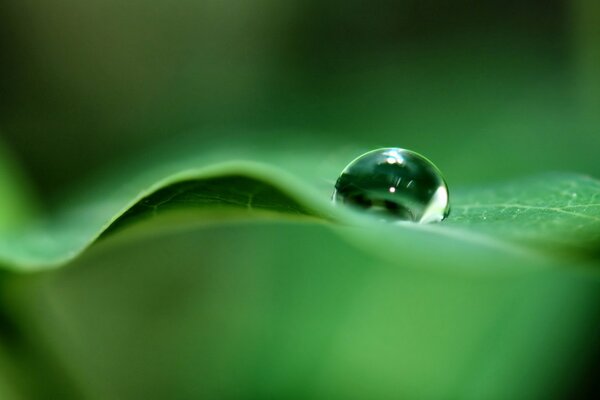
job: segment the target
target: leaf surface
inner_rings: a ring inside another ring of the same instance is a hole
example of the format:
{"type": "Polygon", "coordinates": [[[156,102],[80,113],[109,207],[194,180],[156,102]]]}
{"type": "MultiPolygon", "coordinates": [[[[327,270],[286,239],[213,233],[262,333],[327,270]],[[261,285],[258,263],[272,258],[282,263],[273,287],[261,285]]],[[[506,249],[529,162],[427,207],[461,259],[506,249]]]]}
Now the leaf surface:
{"type": "Polygon", "coordinates": [[[122,173],[96,180],[46,217],[0,237],[0,258],[4,267],[15,270],[35,270],[59,266],[76,257],[99,238],[158,215],[177,213],[188,223],[202,223],[224,218],[290,218],[327,223],[334,229],[349,226],[398,238],[407,249],[439,245],[440,240],[465,242],[472,246],[496,247],[515,252],[561,253],[582,257],[594,256],[600,242],[600,181],[577,174],[550,174],[480,187],[451,189],[452,212],[447,220],[439,224],[421,225],[405,223],[384,224],[342,207],[334,207],[328,198],[337,173],[342,167],[342,157],[301,151],[302,159],[281,151],[262,152],[226,151],[178,157],[135,167],[122,173]]]}

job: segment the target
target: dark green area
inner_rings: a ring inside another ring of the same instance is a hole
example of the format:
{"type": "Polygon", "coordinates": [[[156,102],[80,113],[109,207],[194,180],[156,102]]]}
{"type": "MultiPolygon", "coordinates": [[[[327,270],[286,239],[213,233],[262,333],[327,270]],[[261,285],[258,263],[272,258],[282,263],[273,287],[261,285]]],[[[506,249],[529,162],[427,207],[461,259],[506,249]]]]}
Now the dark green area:
{"type": "Polygon", "coordinates": [[[127,211],[114,222],[104,234],[111,234],[120,228],[169,211],[187,211],[195,209],[206,209],[209,213],[218,214],[219,210],[244,212],[252,215],[252,211],[269,211],[274,213],[304,216],[318,216],[318,212],[308,210],[294,199],[284,194],[279,190],[265,183],[241,176],[229,176],[202,180],[190,180],[171,185],[157,191],[144,198],[127,211]]]}
{"type": "Polygon", "coordinates": [[[4,3],[0,15],[2,61],[0,73],[2,135],[17,152],[42,194],[59,195],[64,187],[86,179],[90,171],[178,136],[194,137],[206,144],[215,140],[235,142],[244,137],[259,144],[301,136],[317,148],[324,138],[341,145],[359,145],[367,149],[396,145],[415,150],[434,160],[452,183],[482,182],[553,170],[563,170],[599,174],[596,152],[600,146],[599,121],[593,105],[600,99],[596,65],[598,13],[593,1],[430,1],[287,1],[182,1],[175,5],[168,1],[89,1],[79,4],[64,0],[47,4],[38,0],[4,3]]]}

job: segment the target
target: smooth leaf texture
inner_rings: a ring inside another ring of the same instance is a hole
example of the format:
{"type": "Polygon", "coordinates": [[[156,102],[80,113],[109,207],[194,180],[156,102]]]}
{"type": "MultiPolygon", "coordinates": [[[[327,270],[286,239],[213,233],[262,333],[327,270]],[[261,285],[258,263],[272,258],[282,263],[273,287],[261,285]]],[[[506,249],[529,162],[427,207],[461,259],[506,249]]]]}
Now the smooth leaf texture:
{"type": "MultiPolygon", "coordinates": [[[[60,265],[74,258],[105,232],[109,233],[135,220],[173,210],[209,210],[212,219],[220,211],[233,209],[256,216],[261,213],[321,219],[339,225],[366,225],[365,229],[382,230],[382,224],[332,206],[329,200],[329,188],[322,183],[335,181],[338,162],[329,163],[327,172],[288,162],[292,157],[289,153],[278,151],[265,152],[243,156],[244,152],[228,149],[220,152],[211,152],[206,161],[197,156],[167,161],[114,178],[102,179],[45,219],[22,226],[0,237],[0,258],[5,267],[16,270],[35,270],[60,265]]],[[[445,223],[423,227],[411,224],[396,224],[394,228],[403,240],[423,244],[409,237],[413,230],[427,230],[433,236],[442,235],[465,241],[511,248],[516,251],[534,248],[543,252],[559,252],[583,257],[594,256],[600,242],[600,181],[580,175],[552,174],[481,188],[451,190],[452,213],[445,223]]],[[[304,165],[309,166],[322,156],[305,152],[304,165]]]]}

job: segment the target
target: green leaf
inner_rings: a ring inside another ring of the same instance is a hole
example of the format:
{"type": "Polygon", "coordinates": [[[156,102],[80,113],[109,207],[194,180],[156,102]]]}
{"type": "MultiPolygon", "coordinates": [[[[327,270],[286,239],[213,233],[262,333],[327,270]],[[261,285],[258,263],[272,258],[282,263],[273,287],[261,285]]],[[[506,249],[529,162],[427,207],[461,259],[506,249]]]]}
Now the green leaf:
{"type": "Polygon", "coordinates": [[[554,173],[528,178],[475,190],[459,191],[455,197],[452,219],[448,222],[452,226],[461,226],[466,229],[519,243],[536,246],[543,251],[569,251],[573,253],[593,253],[600,247],[600,181],[584,175],[554,173]]]}
{"type": "MultiPolygon", "coordinates": [[[[282,151],[251,153],[228,149],[198,156],[182,156],[129,172],[98,180],[44,219],[28,224],[0,237],[0,259],[6,268],[17,270],[35,270],[59,266],[76,257],[100,237],[157,214],[177,211],[188,222],[204,223],[220,218],[287,218],[318,219],[331,224],[332,228],[345,225],[362,226],[373,231],[386,231],[390,228],[348,210],[334,207],[329,200],[332,184],[341,168],[339,161],[329,162],[326,169],[313,167],[325,156],[311,152],[303,152],[301,161],[282,151]]],[[[437,243],[443,236],[475,246],[500,247],[513,252],[561,253],[579,257],[593,257],[600,240],[600,181],[580,175],[554,174],[514,181],[510,183],[478,188],[451,190],[452,213],[446,222],[433,225],[393,224],[394,235],[411,244],[437,243]]]]}

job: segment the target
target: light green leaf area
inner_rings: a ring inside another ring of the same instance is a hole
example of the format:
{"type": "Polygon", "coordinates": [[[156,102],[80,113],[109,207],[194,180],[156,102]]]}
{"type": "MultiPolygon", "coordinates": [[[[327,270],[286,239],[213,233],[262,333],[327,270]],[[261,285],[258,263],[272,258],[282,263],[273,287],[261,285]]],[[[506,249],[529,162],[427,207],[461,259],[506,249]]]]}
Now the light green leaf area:
{"type": "Polygon", "coordinates": [[[389,234],[391,242],[402,241],[402,247],[437,245],[441,242],[460,242],[460,246],[490,247],[501,248],[508,252],[560,253],[578,257],[593,257],[600,243],[600,181],[584,176],[571,174],[552,174],[481,187],[451,190],[451,216],[441,224],[421,225],[402,223],[385,225],[353,211],[333,206],[328,199],[337,173],[343,166],[339,159],[313,152],[302,152],[300,160],[289,152],[273,151],[243,156],[245,151],[228,149],[220,152],[214,151],[204,157],[190,156],[158,162],[150,168],[137,166],[126,172],[93,182],[47,216],[0,236],[0,260],[7,269],[28,271],[59,266],[76,257],[99,238],[159,214],[179,214],[180,220],[172,225],[207,223],[216,219],[257,218],[286,219],[292,218],[327,223],[334,231],[344,227],[361,227],[363,232],[389,234]]]}

